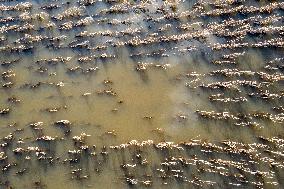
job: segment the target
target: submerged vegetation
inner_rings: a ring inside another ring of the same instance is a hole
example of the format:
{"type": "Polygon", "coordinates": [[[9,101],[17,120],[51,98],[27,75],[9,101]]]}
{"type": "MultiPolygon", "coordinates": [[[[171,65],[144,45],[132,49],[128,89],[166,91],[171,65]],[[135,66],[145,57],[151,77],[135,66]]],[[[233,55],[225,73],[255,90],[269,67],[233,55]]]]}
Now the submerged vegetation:
{"type": "Polygon", "coordinates": [[[283,1],[231,0],[195,0],[191,1],[171,0],[143,1],[95,0],[68,1],[64,0],[24,1],[0,0],[0,172],[0,188],[118,188],[263,188],[284,188],[284,51],[284,5],[283,1]]]}

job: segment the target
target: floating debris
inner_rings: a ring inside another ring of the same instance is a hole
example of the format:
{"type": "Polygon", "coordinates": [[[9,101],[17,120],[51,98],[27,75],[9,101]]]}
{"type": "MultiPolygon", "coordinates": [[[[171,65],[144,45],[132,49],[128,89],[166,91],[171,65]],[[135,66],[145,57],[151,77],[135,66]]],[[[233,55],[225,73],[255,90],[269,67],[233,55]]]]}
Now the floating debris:
{"type": "Polygon", "coordinates": [[[63,126],[64,127],[72,125],[70,124],[72,123],[68,120],[58,120],[60,121],[56,121],[54,124],[58,126],[63,126]]]}
{"type": "Polygon", "coordinates": [[[3,108],[5,109],[0,109],[0,115],[5,115],[10,113],[10,109],[8,108],[3,108]]]}

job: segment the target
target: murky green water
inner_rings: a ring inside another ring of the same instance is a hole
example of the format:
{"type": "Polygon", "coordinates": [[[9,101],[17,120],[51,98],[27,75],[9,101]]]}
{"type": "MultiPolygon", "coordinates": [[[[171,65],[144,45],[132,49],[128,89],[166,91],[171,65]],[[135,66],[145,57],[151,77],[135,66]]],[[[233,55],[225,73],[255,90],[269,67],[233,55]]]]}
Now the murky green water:
{"type": "Polygon", "coordinates": [[[0,130],[0,168],[0,188],[75,188],[270,188],[283,188],[284,172],[284,136],[283,37],[284,33],[283,22],[284,3],[280,1],[177,1],[88,1],[68,2],[64,0],[48,1],[2,1],[0,17],[0,130]]]}

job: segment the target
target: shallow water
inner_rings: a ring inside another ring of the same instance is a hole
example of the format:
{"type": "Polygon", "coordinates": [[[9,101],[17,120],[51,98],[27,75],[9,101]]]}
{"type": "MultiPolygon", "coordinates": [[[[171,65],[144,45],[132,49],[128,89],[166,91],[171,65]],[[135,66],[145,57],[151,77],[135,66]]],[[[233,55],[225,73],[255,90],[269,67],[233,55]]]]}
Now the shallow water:
{"type": "Polygon", "coordinates": [[[2,1],[0,17],[0,76],[0,136],[1,140],[0,155],[0,188],[147,188],[283,188],[284,172],[283,150],[284,146],[283,60],[283,14],[284,4],[280,1],[219,1],[81,1],[68,3],[64,0],[52,1],[2,1]],[[26,23],[33,24],[33,29],[23,29],[26,23]]]}

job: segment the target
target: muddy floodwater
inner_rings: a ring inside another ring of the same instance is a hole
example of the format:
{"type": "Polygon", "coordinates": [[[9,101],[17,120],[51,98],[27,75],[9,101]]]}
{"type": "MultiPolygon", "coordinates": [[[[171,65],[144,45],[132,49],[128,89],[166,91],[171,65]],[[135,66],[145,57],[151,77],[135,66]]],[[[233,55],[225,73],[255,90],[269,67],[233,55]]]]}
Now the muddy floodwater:
{"type": "Polygon", "coordinates": [[[131,1],[123,0],[0,0],[0,189],[96,189],[153,188],[217,188],[256,188],[281,189],[284,185],[284,2],[263,0],[167,0],[131,1]]]}

